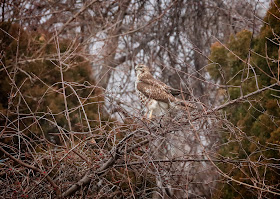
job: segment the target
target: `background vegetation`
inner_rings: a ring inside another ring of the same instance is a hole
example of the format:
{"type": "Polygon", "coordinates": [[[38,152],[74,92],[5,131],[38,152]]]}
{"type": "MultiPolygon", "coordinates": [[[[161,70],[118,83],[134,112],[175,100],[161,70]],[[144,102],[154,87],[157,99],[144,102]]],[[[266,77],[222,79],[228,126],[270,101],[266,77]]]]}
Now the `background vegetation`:
{"type": "Polygon", "coordinates": [[[249,0],[225,0],[129,1],[68,0],[60,1],[18,0],[1,0],[0,45],[0,193],[3,198],[279,198],[279,185],[280,107],[279,103],[280,61],[279,38],[280,0],[270,2],[249,0]],[[181,97],[199,106],[197,110],[171,110],[164,115],[148,120],[145,116],[145,108],[140,103],[134,91],[135,72],[134,65],[142,62],[150,67],[154,76],[171,86],[191,94],[181,97]]]}

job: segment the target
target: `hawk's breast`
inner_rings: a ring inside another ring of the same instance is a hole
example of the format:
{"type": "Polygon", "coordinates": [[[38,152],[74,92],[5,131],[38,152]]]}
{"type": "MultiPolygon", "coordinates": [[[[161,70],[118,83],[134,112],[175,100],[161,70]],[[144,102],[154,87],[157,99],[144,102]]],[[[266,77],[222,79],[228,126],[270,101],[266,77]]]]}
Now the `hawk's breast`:
{"type": "Polygon", "coordinates": [[[146,97],[137,87],[137,85],[139,82],[138,78],[135,82],[135,87],[136,93],[140,100],[143,105],[146,106],[149,101],[150,101],[148,97],[146,97]]]}

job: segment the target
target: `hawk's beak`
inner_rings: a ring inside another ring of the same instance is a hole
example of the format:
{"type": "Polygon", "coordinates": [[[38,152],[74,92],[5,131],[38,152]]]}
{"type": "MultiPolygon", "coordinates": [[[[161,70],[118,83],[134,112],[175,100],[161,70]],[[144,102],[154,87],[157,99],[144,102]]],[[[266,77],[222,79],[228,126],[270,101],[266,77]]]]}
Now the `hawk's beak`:
{"type": "Polygon", "coordinates": [[[141,64],[138,64],[137,66],[136,64],[135,71],[144,71],[149,69],[145,66],[146,65],[141,64]]]}
{"type": "Polygon", "coordinates": [[[135,71],[137,71],[139,69],[139,65],[136,65],[135,67],[135,71]]]}

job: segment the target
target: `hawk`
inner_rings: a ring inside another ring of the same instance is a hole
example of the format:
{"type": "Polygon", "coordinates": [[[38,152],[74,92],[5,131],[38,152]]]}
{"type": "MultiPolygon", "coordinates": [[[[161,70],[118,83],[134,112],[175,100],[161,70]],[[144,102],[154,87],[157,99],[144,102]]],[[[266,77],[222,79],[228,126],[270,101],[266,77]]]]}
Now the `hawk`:
{"type": "Polygon", "coordinates": [[[136,75],[137,73],[137,78],[135,82],[135,89],[139,98],[140,98],[142,104],[147,107],[147,113],[149,113],[149,120],[153,114],[158,115],[168,112],[166,111],[171,107],[183,107],[196,108],[196,106],[185,101],[175,97],[175,96],[183,92],[173,88],[154,78],[150,72],[149,67],[141,64],[140,64],[135,67],[136,75]]]}

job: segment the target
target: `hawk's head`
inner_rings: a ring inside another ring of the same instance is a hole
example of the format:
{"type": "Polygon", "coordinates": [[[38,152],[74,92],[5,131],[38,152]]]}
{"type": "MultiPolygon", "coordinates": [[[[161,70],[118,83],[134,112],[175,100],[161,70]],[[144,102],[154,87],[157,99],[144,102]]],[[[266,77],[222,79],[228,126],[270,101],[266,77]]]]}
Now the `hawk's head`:
{"type": "Polygon", "coordinates": [[[150,73],[149,67],[145,65],[141,64],[137,64],[139,65],[136,65],[135,70],[137,74],[150,73]]]}

